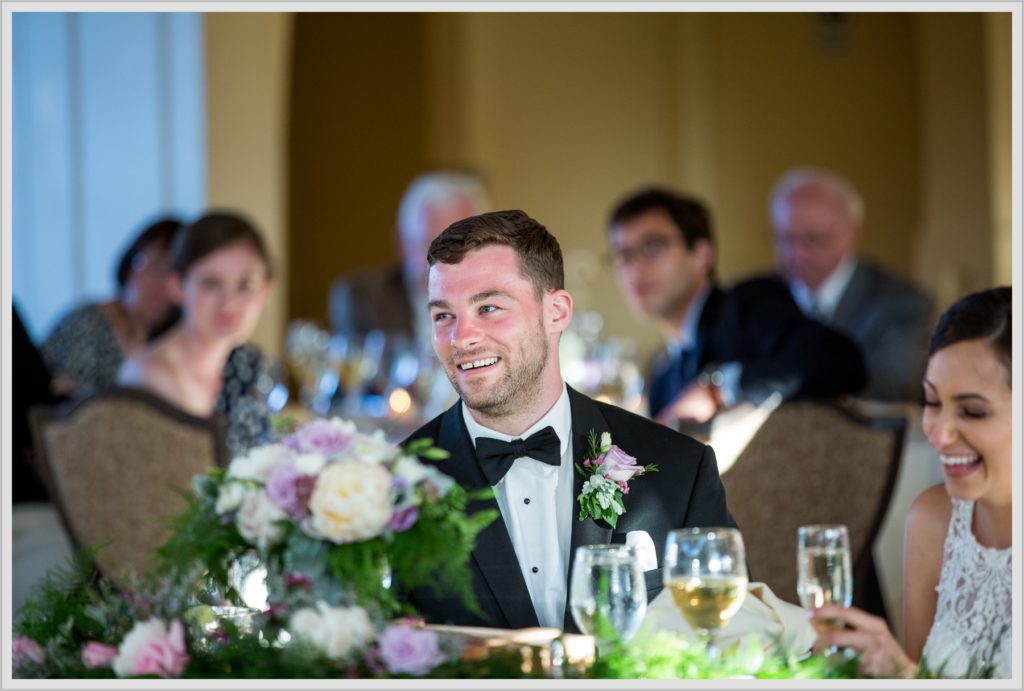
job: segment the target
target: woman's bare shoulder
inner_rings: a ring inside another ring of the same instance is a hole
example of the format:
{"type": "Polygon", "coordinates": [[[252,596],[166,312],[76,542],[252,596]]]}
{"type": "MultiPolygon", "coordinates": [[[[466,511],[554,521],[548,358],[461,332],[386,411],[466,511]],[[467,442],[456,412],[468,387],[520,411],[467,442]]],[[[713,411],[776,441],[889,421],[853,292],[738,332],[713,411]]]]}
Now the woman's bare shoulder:
{"type": "Polygon", "coordinates": [[[935,538],[943,539],[947,530],[952,511],[952,504],[944,485],[940,484],[924,490],[913,502],[908,511],[906,519],[906,532],[909,539],[913,536],[931,540],[935,538]]]}

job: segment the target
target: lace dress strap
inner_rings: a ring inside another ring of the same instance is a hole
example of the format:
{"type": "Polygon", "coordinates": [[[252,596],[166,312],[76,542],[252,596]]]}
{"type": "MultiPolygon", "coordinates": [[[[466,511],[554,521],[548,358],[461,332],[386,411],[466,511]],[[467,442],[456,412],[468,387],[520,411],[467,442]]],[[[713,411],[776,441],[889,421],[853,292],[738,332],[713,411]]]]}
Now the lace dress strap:
{"type": "Polygon", "coordinates": [[[939,583],[936,588],[938,596],[934,623],[925,646],[923,657],[930,670],[946,676],[978,675],[985,666],[995,665],[995,676],[1010,675],[1012,604],[1012,549],[997,549],[981,546],[971,530],[975,502],[952,499],[953,509],[944,546],[944,556],[939,583]]]}

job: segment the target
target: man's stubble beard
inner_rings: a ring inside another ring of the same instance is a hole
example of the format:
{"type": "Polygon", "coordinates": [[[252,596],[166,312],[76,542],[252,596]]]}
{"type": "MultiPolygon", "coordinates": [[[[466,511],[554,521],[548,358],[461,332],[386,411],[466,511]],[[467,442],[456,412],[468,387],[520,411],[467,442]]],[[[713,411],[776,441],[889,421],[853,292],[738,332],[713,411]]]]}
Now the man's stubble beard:
{"type": "Polygon", "coordinates": [[[500,418],[522,410],[538,395],[542,385],[542,374],[547,363],[550,350],[550,346],[541,327],[538,332],[539,349],[535,352],[538,357],[531,357],[530,352],[525,349],[513,355],[520,356],[522,364],[518,367],[502,358],[508,366],[502,378],[492,388],[475,396],[470,392],[465,391],[459,384],[456,371],[448,370],[447,374],[452,385],[465,405],[470,409],[488,418],[500,418]]]}

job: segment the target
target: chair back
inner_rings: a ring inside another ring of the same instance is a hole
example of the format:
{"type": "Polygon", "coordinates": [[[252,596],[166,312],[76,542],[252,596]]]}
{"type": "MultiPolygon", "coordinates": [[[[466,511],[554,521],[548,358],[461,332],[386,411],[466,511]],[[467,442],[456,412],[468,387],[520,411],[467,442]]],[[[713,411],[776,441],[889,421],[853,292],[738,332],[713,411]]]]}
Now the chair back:
{"type": "Polygon", "coordinates": [[[854,577],[854,604],[883,617],[886,613],[871,552],[892,496],[901,456],[906,418],[871,418],[860,415],[849,405],[835,401],[795,400],[783,403],[770,414],[730,468],[722,474],[729,508],[743,534],[752,579],[765,582],[779,597],[797,603],[797,527],[806,524],[844,524],[848,526],[854,577]]]}
{"type": "Polygon", "coordinates": [[[144,390],[114,387],[79,397],[59,407],[34,407],[29,415],[41,473],[76,550],[104,544],[95,560],[102,574],[117,580],[128,566],[141,574],[149,564],[156,549],[171,535],[166,521],[185,507],[179,490],[190,491],[192,477],[224,462],[227,455],[222,424],[215,418],[197,418],[144,390]]]}

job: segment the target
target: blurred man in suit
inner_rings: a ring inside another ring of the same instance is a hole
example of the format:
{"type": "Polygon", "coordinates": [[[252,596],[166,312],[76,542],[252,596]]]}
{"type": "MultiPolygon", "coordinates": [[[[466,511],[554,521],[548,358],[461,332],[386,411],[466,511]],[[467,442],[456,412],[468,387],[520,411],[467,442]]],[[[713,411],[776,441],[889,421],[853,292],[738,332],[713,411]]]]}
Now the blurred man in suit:
{"type": "Polygon", "coordinates": [[[426,251],[431,243],[451,222],[489,210],[491,203],[483,182],[477,176],[464,172],[438,170],[422,174],[413,180],[405,191],[398,210],[395,232],[401,260],[393,266],[362,269],[337,279],[330,288],[328,306],[331,330],[361,339],[370,331],[376,330],[429,344],[430,329],[426,300],[426,251]]]}
{"type": "Polygon", "coordinates": [[[775,392],[786,398],[800,394],[827,396],[857,392],[865,383],[864,363],[855,344],[843,335],[803,316],[784,286],[767,279],[752,280],[724,290],[714,279],[715,250],[709,213],[699,201],[664,188],[650,187],[634,192],[618,203],[610,215],[608,234],[611,260],[622,289],[635,311],[654,320],[666,339],[666,352],[653,363],[649,375],[649,406],[651,415],[669,426],[706,422],[720,409],[746,400],[759,405],[775,392]]]}
{"type": "Polygon", "coordinates": [[[567,386],[560,373],[559,340],[572,319],[573,298],[564,288],[564,269],[560,245],[544,226],[521,211],[500,211],[464,219],[451,226],[430,245],[428,293],[435,352],[461,400],[408,439],[430,438],[452,454],[438,466],[468,490],[493,488],[494,498],[472,502],[466,510],[498,509],[499,517],[480,533],[470,561],[474,594],[481,613],[470,612],[459,599],[421,588],[404,595],[430,622],[519,628],[539,625],[577,630],[566,606],[575,549],[581,545],[625,542],[643,532],[656,553],[644,576],[649,599],[662,589],[663,552],[668,531],[683,527],[736,525],[728,511],[712,448],[625,410],[590,399],[567,386]],[[633,477],[622,499],[626,509],[613,528],[606,520],[578,519],[584,476],[574,468],[582,465],[589,435],[605,433],[639,465],[656,464],[659,470],[633,477]]]}
{"type": "Polygon", "coordinates": [[[857,256],[857,242],[863,225],[864,207],[858,191],[841,176],[831,171],[810,168],[788,170],[776,183],[771,194],[771,216],[779,268],[796,302],[805,313],[841,331],[858,343],[865,358],[869,382],[861,397],[888,401],[917,400],[920,396],[933,310],[932,300],[919,289],[875,264],[857,256]]]}

